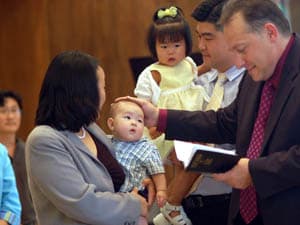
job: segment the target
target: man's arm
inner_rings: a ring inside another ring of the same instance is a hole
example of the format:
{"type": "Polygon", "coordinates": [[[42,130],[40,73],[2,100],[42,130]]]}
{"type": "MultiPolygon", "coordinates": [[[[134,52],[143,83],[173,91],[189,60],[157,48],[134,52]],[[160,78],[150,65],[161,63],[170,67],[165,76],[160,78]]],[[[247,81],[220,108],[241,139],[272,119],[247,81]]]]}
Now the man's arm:
{"type": "Polygon", "coordinates": [[[236,142],[237,115],[236,114],[236,100],[232,104],[225,108],[221,109],[217,111],[194,111],[172,110],[167,110],[166,131],[165,129],[166,139],[171,140],[179,140],[195,142],[200,142],[220,144],[228,143],[233,144],[236,142]]]}

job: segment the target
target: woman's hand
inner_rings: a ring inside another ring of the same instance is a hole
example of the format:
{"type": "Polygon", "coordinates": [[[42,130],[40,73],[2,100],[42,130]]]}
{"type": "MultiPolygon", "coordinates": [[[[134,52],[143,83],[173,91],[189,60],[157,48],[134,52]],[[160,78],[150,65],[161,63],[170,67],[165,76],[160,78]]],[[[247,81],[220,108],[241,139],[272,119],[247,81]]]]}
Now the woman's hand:
{"type": "Polygon", "coordinates": [[[141,204],[140,203],[141,207],[141,216],[146,217],[147,217],[148,213],[148,204],[144,197],[142,197],[142,196],[138,194],[138,190],[136,187],[129,193],[135,196],[137,198],[138,198],[141,204]]]}
{"type": "Polygon", "coordinates": [[[146,187],[148,191],[148,206],[151,206],[153,203],[154,202],[156,193],[154,184],[152,180],[153,179],[147,178],[145,178],[142,183],[144,187],[146,187]]]}

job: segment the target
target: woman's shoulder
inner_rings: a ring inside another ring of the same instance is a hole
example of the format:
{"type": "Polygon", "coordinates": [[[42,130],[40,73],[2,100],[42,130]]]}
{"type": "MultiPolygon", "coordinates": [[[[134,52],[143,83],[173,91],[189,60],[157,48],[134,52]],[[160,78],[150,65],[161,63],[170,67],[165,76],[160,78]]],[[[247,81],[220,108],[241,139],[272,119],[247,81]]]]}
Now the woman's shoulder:
{"type": "Polygon", "coordinates": [[[46,125],[38,125],[40,126],[36,126],[30,133],[27,138],[26,143],[38,142],[39,140],[41,141],[45,141],[45,140],[49,141],[57,139],[62,136],[61,131],[59,131],[55,129],[50,126],[46,125]]]}
{"type": "Polygon", "coordinates": [[[56,129],[52,128],[51,126],[45,125],[39,125],[35,127],[34,128],[30,133],[29,136],[35,135],[34,136],[38,135],[36,136],[50,136],[54,134],[56,129]]]}

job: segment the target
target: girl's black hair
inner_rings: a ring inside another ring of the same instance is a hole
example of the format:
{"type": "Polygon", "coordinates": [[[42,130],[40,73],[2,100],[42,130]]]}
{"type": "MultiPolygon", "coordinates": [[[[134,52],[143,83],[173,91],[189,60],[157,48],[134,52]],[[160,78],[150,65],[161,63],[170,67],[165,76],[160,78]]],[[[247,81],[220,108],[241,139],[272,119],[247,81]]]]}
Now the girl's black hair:
{"type": "Polygon", "coordinates": [[[171,9],[169,8],[160,8],[154,13],[153,18],[153,22],[149,28],[148,33],[147,41],[148,43],[148,47],[153,57],[157,60],[157,55],[155,45],[156,47],[156,40],[163,43],[168,41],[175,42],[179,41],[184,39],[186,46],[186,55],[190,54],[192,50],[192,38],[190,29],[189,25],[185,19],[182,10],[178,7],[176,7],[178,13],[174,16],[165,16],[161,18],[158,17],[158,12],[161,10],[171,9]]]}

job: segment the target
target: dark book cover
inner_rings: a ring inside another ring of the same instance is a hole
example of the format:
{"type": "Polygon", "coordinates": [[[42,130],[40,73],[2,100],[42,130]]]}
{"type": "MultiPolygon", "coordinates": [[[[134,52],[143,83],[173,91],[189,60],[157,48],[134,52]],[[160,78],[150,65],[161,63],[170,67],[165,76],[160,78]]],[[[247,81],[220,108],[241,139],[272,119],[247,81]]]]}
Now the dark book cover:
{"type": "Polygon", "coordinates": [[[197,172],[214,173],[218,173],[225,172],[229,170],[234,167],[239,160],[240,158],[238,155],[226,154],[218,152],[212,152],[208,150],[203,150],[199,149],[194,152],[194,154],[192,157],[190,162],[187,167],[186,170],[197,172]]]}
{"type": "Polygon", "coordinates": [[[235,154],[235,150],[227,150],[206,145],[180,141],[175,140],[174,143],[176,154],[178,159],[183,162],[185,169],[191,171],[197,172],[212,173],[216,173],[225,172],[229,170],[234,167],[241,157],[235,154]]]}

